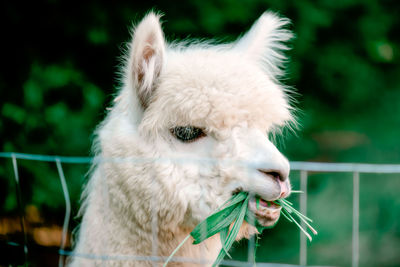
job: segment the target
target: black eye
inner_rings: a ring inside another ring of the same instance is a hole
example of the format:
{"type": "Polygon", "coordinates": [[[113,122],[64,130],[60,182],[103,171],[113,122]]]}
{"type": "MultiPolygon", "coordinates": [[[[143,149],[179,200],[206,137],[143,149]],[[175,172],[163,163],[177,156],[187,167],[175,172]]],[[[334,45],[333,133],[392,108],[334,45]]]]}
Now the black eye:
{"type": "Polygon", "coordinates": [[[196,127],[190,126],[179,126],[175,127],[170,130],[171,132],[175,137],[183,142],[189,142],[194,141],[199,138],[205,136],[205,134],[202,129],[196,127]]]}

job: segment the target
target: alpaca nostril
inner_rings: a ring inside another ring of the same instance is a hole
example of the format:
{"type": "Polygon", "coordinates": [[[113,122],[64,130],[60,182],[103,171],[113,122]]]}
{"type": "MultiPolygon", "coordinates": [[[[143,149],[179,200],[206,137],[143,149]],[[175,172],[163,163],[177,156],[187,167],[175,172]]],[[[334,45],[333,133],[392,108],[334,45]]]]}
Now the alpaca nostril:
{"type": "Polygon", "coordinates": [[[276,179],[276,180],[285,181],[287,178],[287,176],[282,174],[283,173],[277,170],[268,170],[258,169],[258,171],[268,176],[270,176],[276,179]]]}
{"type": "Polygon", "coordinates": [[[268,172],[270,173],[266,173],[272,176],[276,179],[282,180],[282,177],[280,173],[278,172],[268,172]]]}

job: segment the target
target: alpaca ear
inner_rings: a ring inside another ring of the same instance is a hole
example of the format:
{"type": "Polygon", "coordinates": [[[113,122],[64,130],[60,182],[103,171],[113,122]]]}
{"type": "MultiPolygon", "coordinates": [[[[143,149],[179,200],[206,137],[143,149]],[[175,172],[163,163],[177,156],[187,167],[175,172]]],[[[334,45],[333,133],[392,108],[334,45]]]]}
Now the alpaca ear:
{"type": "Polygon", "coordinates": [[[271,12],[265,12],[253,25],[249,31],[242,37],[238,39],[234,45],[234,49],[244,54],[251,59],[261,63],[264,67],[266,71],[274,77],[278,77],[283,75],[282,64],[286,58],[282,52],[284,50],[288,50],[288,47],[284,43],[293,37],[292,33],[284,27],[291,23],[289,19],[282,18],[271,12]]]}
{"type": "Polygon", "coordinates": [[[133,39],[130,48],[130,54],[128,62],[128,78],[132,78],[132,83],[143,109],[147,108],[151,96],[154,92],[155,88],[155,84],[161,73],[164,61],[165,47],[164,35],[160,23],[160,15],[157,15],[151,12],[144,18],[134,30],[133,39]]]}

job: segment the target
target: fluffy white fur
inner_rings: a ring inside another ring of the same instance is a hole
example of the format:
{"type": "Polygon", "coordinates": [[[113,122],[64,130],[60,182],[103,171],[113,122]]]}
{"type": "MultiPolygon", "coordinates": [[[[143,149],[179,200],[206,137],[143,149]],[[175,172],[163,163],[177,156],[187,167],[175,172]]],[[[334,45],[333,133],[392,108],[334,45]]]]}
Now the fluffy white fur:
{"type": "MultiPolygon", "coordinates": [[[[90,180],[86,187],[82,209],[83,216],[75,251],[79,257],[70,257],[70,266],[152,266],[151,262],[141,261],[88,259],[79,255],[149,255],[168,256],[173,250],[195,226],[229,198],[235,190],[243,190],[255,193],[267,200],[273,200],[282,196],[282,183],[259,170],[279,172],[289,191],[289,163],[268,139],[268,134],[294,121],[288,97],[278,79],[282,74],[282,61],[284,57],[281,51],[286,49],[284,42],[291,38],[291,33],[283,28],[289,21],[266,11],[249,31],[235,42],[230,44],[180,43],[166,44],[157,14],[149,13],[135,28],[124,68],[123,85],[110,112],[98,129],[98,139],[96,145],[96,156],[112,160],[102,161],[94,166],[90,180]],[[184,143],[171,134],[170,128],[188,125],[195,126],[204,130],[206,136],[189,143],[184,143]],[[155,235],[158,240],[157,244],[152,241],[155,235]]],[[[202,244],[193,245],[188,241],[176,256],[214,261],[221,247],[218,234],[202,244]]],[[[240,237],[246,237],[255,232],[254,228],[246,224],[241,229],[240,237]]],[[[190,264],[172,263],[168,266],[190,266],[190,264]]]]}

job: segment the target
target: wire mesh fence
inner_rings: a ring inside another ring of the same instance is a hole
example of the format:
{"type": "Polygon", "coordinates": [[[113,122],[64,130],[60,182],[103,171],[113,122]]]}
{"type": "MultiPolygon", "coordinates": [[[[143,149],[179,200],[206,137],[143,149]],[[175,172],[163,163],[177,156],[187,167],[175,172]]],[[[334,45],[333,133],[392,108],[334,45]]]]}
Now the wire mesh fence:
{"type": "MultiPolygon", "coordinates": [[[[26,232],[24,212],[20,186],[21,178],[18,169],[18,160],[24,160],[48,162],[56,166],[65,204],[65,211],[60,246],[58,251],[59,257],[59,266],[64,266],[66,261],[66,257],[74,257],[100,261],[106,263],[111,261],[128,262],[151,262],[155,266],[160,266],[168,257],[158,255],[158,249],[157,216],[153,213],[152,220],[152,235],[153,239],[151,256],[145,255],[108,255],[106,251],[102,254],[78,253],[66,248],[70,231],[69,227],[71,218],[71,202],[67,182],[63,168],[63,164],[97,164],[103,162],[136,163],[140,163],[148,161],[167,161],[172,159],[116,158],[68,157],[59,156],[24,154],[22,153],[6,153],[2,152],[0,156],[2,158],[10,159],[12,163],[16,188],[16,194],[19,210],[20,227],[24,235],[23,244],[24,263],[27,264],[27,260],[29,252],[26,232]]],[[[300,191],[304,192],[300,196],[300,213],[307,215],[308,178],[310,173],[327,172],[332,172],[351,173],[353,181],[352,224],[352,267],[358,267],[360,257],[359,252],[360,240],[359,242],[360,182],[360,175],[367,173],[390,174],[396,174],[400,173],[400,164],[363,164],[331,163],[299,162],[291,162],[291,171],[300,171],[300,191]]],[[[249,240],[247,261],[242,261],[226,259],[220,263],[227,266],[254,266],[255,262],[255,241],[254,237],[249,240]]],[[[300,232],[299,255],[299,261],[297,266],[307,266],[307,243],[306,236],[300,232]]],[[[189,263],[206,266],[212,264],[212,261],[204,259],[197,259],[182,257],[173,257],[171,261],[184,264],[189,263]]],[[[215,160],[209,159],[180,159],[178,158],[173,160],[182,164],[198,162],[213,164],[215,160]]],[[[262,263],[257,262],[257,266],[295,266],[290,264],[262,263]]],[[[247,163],[248,167],[255,168],[252,164],[247,163]]],[[[305,227],[304,222],[302,226],[305,227]]]]}

